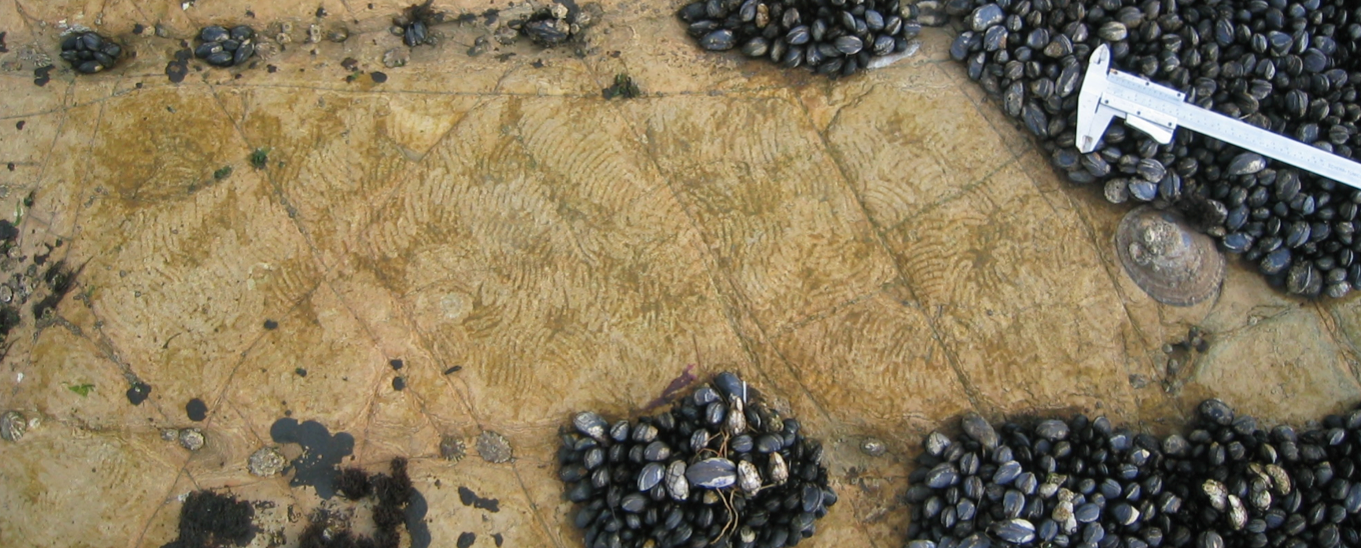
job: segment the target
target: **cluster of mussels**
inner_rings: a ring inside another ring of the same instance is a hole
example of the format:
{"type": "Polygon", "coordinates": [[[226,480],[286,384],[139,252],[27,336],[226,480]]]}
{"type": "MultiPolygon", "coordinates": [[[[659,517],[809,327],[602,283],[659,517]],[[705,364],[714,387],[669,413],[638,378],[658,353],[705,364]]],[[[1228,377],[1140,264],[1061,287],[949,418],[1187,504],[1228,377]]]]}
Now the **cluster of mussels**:
{"type": "Polygon", "coordinates": [[[65,60],[78,72],[88,74],[96,73],[114,66],[122,53],[122,48],[115,42],[94,32],[72,32],[64,37],[60,44],[61,50],[60,57],[65,60]]]}
{"type": "Polygon", "coordinates": [[[222,26],[214,25],[202,28],[199,37],[201,43],[195,50],[195,56],[214,66],[223,67],[239,66],[255,54],[253,39],[255,34],[250,26],[242,25],[234,27],[229,30],[222,26]]]}
{"type": "Polygon", "coordinates": [[[1348,158],[1361,158],[1361,138],[1356,129],[1361,116],[1356,87],[1361,81],[1361,6],[1349,0],[1039,0],[947,0],[944,7],[964,28],[950,47],[953,58],[967,64],[968,76],[1001,100],[1002,108],[1041,140],[1055,167],[1076,184],[1103,184],[1105,197],[1116,204],[1130,199],[1183,209],[1226,249],[1255,264],[1272,283],[1298,295],[1342,297],[1361,285],[1361,238],[1355,238],[1361,191],[1187,130],[1178,131],[1171,143],[1162,146],[1146,135],[1114,121],[1093,153],[1081,154],[1074,145],[1078,93],[1090,53],[1104,43],[1111,48],[1112,66],[1184,92],[1189,102],[1348,158]]]}
{"type": "Polygon", "coordinates": [[[759,400],[758,395],[734,374],[725,371],[662,413],[632,421],[622,420],[610,425],[596,413],[584,412],[573,417],[574,433],[564,433],[559,455],[560,477],[567,485],[566,497],[579,505],[572,521],[585,532],[586,547],[752,547],[775,548],[795,545],[815,532],[815,524],[838,499],[828,484],[821,443],[804,435],[796,418],[784,418],[759,400]]]}
{"type": "Polygon", "coordinates": [[[875,66],[881,61],[912,53],[913,40],[922,29],[916,18],[916,5],[895,0],[706,0],[688,4],[680,9],[678,16],[688,24],[688,31],[704,49],[721,51],[739,47],[744,54],[753,58],[766,57],[789,68],[804,67],[834,77],[850,75],[858,70],[875,66]]]}
{"type": "Polygon", "coordinates": [[[536,44],[543,47],[552,47],[567,43],[571,39],[579,34],[582,28],[590,23],[592,16],[575,6],[559,2],[552,2],[547,6],[537,9],[528,18],[512,21],[507,26],[517,30],[536,44]]]}
{"type": "Polygon", "coordinates": [[[433,44],[429,31],[430,25],[439,23],[443,21],[443,14],[432,9],[433,0],[428,0],[421,4],[413,5],[403,10],[402,14],[393,18],[393,33],[402,36],[404,44],[413,48],[423,44],[433,44]]]}
{"type": "Polygon", "coordinates": [[[964,437],[954,440],[936,431],[927,437],[907,497],[913,506],[908,548],[984,547],[992,545],[1123,548],[1323,547],[1361,545],[1361,410],[1326,417],[1321,427],[1300,433],[1285,425],[1262,431],[1253,417],[1238,415],[1221,400],[1204,400],[1187,436],[1176,434],[1161,439],[1114,426],[1104,417],[1092,420],[1080,415],[1069,421],[1049,419],[1027,427],[1009,422],[997,430],[976,414],[963,418],[964,437]]]}

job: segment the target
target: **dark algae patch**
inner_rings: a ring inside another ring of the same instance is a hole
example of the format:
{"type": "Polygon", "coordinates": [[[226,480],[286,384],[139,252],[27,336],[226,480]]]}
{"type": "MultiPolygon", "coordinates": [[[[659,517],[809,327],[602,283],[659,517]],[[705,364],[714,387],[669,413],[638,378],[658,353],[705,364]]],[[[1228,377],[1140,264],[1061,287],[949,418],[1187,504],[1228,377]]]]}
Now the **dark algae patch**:
{"type": "Polygon", "coordinates": [[[407,461],[403,458],[394,458],[389,464],[389,473],[376,473],[368,476],[361,468],[347,468],[339,473],[337,483],[346,498],[356,501],[366,499],[374,500],[371,513],[374,524],[372,537],[356,534],[340,514],[320,510],[314,514],[299,540],[299,548],[399,548],[401,540],[400,527],[404,525],[408,528],[411,548],[429,548],[430,534],[424,522],[427,506],[423,497],[413,487],[407,471],[407,461]]]}
{"type": "Polygon", "coordinates": [[[487,510],[494,513],[499,512],[499,500],[495,499],[479,497],[475,492],[465,486],[460,486],[458,489],[460,500],[465,506],[472,506],[479,509],[487,510]]]}
{"type": "Polygon", "coordinates": [[[303,454],[290,463],[296,473],[290,483],[291,486],[311,485],[316,491],[318,496],[324,499],[330,499],[336,492],[334,483],[336,479],[338,466],[343,458],[352,454],[354,447],[354,437],[347,433],[341,432],[332,435],[323,424],[311,420],[300,423],[294,418],[284,418],[276,421],[271,427],[270,434],[275,444],[296,443],[302,446],[304,450],[303,454]]]}
{"type": "Polygon", "coordinates": [[[238,500],[234,497],[205,490],[200,490],[189,494],[181,508],[179,519],[179,537],[162,548],[216,548],[230,546],[242,546],[250,543],[256,533],[252,521],[255,513],[250,502],[238,500]]]}
{"type": "Polygon", "coordinates": [[[401,458],[392,459],[390,466],[391,475],[375,474],[371,480],[378,503],[373,512],[374,521],[380,537],[387,531],[396,536],[396,527],[405,523],[405,508],[409,501],[412,485],[406,469],[407,461],[401,458]]]}
{"type": "Polygon", "coordinates": [[[472,532],[462,532],[456,542],[457,548],[470,548],[476,540],[476,534],[472,532]]]}
{"type": "Polygon", "coordinates": [[[6,307],[0,308],[0,339],[5,339],[13,328],[18,326],[21,320],[18,311],[12,307],[6,307]]]}
{"type": "Polygon", "coordinates": [[[374,71],[370,73],[371,80],[376,83],[380,84],[384,83],[388,80],[388,76],[384,72],[378,71],[374,71]]]}
{"type": "Polygon", "coordinates": [[[0,340],[7,338],[8,334],[13,328],[18,326],[21,320],[18,310],[14,307],[7,306],[0,309],[0,340]]]}
{"type": "Polygon", "coordinates": [[[634,81],[627,74],[617,74],[613,85],[603,90],[602,95],[607,100],[619,97],[626,99],[630,99],[638,97],[642,95],[641,91],[634,81]]]}
{"type": "Polygon", "coordinates": [[[19,230],[8,219],[0,219],[0,240],[4,240],[7,244],[12,244],[19,234],[19,230]]]}
{"type": "Polygon", "coordinates": [[[366,472],[360,468],[356,467],[344,468],[340,473],[336,481],[337,490],[346,498],[353,501],[362,499],[370,495],[373,491],[372,485],[366,472]]]}
{"type": "Polygon", "coordinates": [[[198,398],[192,398],[186,405],[186,414],[191,421],[200,422],[206,418],[208,408],[202,400],[198,398]]]}
{"type": "Polygon", "coordinates": [[[274,320],[266,320],[262,326],[267,330],[273,330],[278,328],[278,322],[274,320]]]}
{"type": "Polygon", "coordinates": [[[49,311],[53,311],[60,302],[74,286],[75,278],[79,271],[73,272],[66,267],[64,261],[57,261],[48,267],[43,276],[44,281],[49,289],[49,294],[34,305],[33,312],[35,319],[42,319],[49,311]]]}
{"type": "Polygon", "coordinates": [[[256,169],[263,169],[267,167],[268,161],[269,148],[255,148],[248,157],[250,164],[256,169]]]}
{"type": "MultiPolygon", "coordinates": [[[[21,319],[17,307],[11,305],[0,307],[0,341],[7,339],[9,332],[20,324],[21,319]]],[[[0,253],[7,253],[15,244],[20,231],[8,219],[0,219],[0,253]]],[[[9,167],[12,172],[14,164],[10,163],[9,167]]]]}
{"type": "Polygon", "coordinates": [[[697,378],[692,372],[695,366],[694,364],[689,364],[677,377],[673,379],[663,391],[662,395],[648,404],[645,410],[650,410],[670,403],[680,391],[684,389],[697,380],[697,378]]]}

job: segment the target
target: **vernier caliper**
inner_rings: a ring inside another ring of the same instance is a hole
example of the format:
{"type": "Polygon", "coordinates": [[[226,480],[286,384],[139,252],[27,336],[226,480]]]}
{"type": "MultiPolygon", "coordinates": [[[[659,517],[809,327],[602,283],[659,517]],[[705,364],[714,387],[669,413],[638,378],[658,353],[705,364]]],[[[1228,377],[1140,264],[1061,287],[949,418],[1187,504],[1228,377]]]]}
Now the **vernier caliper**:
{"type": "Polygon", "coordinates": [[[1185,102],[1185,95],[1175,90],[1111,68],[1109,47],[1103,43],[1091,53],[1078,101],[1076,141],[1079,151],[1089,153],[1094,150],[1114,115],[1124,118],[1126,125],[1144,132],[1161,144],[1169,143],[1177,127],[1181,126],[1219,140],[1300,168],[1355,188],[1361,188],[1361,165],[1345,158],[1215,112],[1185,102]]]}

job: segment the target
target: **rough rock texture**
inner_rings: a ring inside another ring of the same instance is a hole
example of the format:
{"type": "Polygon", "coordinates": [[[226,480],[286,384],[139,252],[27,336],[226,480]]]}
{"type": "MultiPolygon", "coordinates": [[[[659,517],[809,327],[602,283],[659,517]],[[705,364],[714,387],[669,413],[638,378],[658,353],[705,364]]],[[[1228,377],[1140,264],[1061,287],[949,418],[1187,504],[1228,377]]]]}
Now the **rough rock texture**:
{"type": "MultiPolygon", "coordinates": [[[[180,494],[230,485],[238,498],[276,503],[256,513],[262,538],[296,539],[302,525],[287,520],[322,504],[309,488],[289,489],[286,475],[260,479],[247,472],[248,456],[269,442],[269,426],[286,414],[352,435],[358,464],[410,457],[411,478],[428,503],[432,545],[453,545],[464,531],[526,547],[576,543],[552,461],[557,428],[581,408],[616,416],[649,403],[692,362],[697,376],[735,369],[791,410],[827,443],[830,481],[845,500],[821,521],[812,546],[897,546],[908,512],[897,500],[921,435],[968,409],[995,421],[1008,414],[1077,409],[1158,431],[1180,422],[1202,398],[1216,396],[1258,418],[1301,421],[1345,408],[1361,398],[1354,364],[1361,333],[1355,299],[1305,306],[1270,289],[1257,274],[1232,264],[1220,296],[1186,310],[1158,305],[1125,278],[1110,241],[1123,212],[1057,178],[1043,156],[948,56],[949,34],[928,28],[916,58],[835,83],[742,58],[699,51],[672,14],[677,6],[606,3],[586,57],[519,44],[470,58],[465,52],[485,28],[444,24],[441,46],[418,48],[379,85],[340,66],[350,56],[366,76],[401,39],[386,30],[404,3],[321,1],[331,21],[358,19],[345,43],[302,44],[317,5],[256,1],[252,25],[268,38],[279,21],[292,21],[293,41],[251,69],[193,71],[177,86],[163,72],[179,42],[208,22],[244,23],[245,3],[223,0],[195,5],[109,3],[102,14],[74,2],[0,3],[0,21],[34,21],[8,29],[2,86],[0,145],[0,207],[6,217],[30,190],[36,199],[21,223],[21,255],[62,237],[52,257],[85,267],[41,331],[27,312],[0,367],[0,407],[40,421],[17,444],[0,443],[0,536],[48,546],[83,537],[96,546],[160,545],[175,537],[180,494]],[[81,13],[138,54],[111,70],[78,78],[58,67],[37,87],[19,43],[58,49],[56,24],[81,13]],[[503,464],[438,459],[443,435],[472,441],[484,429],[505,434],[517,459],[503,464]],[[184,428],[183,403],[194,396],[212,403],[204,449],[192,454],[159,439],[160,428],[184,428]],[[1162,345],[1179,341],[1193,323],[1210,334],[1211,346],[1169,379],[1162,345]],[[648,93],[637,101],[605,101],[600,93],[623,71],[648,93]],[[500,501],[498,513],[463,506],[458,486],[500,501]],[[872,435],[887,444],[885,457],[863,456],[859,440],[872,435]],[[134,407],[124,395],[134,377],[153,389],[134,407]],[[407,389],[394,392],[389,360],[401,358],[407,389]],[[267,146],[269,166],[253,170],[247,155],[267,146]],[[171,38],[127,30],[160,21],[171,38]],[[85,397],[67,387],[94,384],[85,397]]],[[[486,3],[440,2],[441,9],[485,11],[486,3]]]]}

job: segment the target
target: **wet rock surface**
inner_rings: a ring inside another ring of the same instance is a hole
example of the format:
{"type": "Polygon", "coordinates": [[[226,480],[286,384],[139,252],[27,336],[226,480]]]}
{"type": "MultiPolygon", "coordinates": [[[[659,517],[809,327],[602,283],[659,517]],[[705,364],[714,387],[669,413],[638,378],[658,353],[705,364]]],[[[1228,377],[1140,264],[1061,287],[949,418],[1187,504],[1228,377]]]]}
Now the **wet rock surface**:
{"type": "Polygon", "coordinates": [[[351,455],[355,444],[354,437],[345,431],[331,434],[325,426],[316,421],[300,421],[290,418],[276,420],[270,428],[271,441],[280,444],[297,444],[303,451],[288,464],[294,471],[289,485],[313,487],[318,497],[330,499],[337,491],[334,484],[336,469],[344,458],[351,455]]]}
{"type": "MultiPolygon", "coordinates": [[[[1014,128],[948,52],[954,31],[925,27],[919,56],[839,81],[701,50],[674,16],[675,6],[604,3],[606,17],[570,47],[540,48],[519,35],[503,46],[478,5],[435,4],[476,19],[438,24],[439,44],[409,48],[387,29],[408,3],[326,3],[327,17],[314,19],[315,5],[219,1],[169,9],[108,2],[100,24],[86,5],[59,1],[22,4],[34,24],[6,27],[7,101],[0,101],[0,184],[0,215],[14,226],[13,269],[35,292],[19,307],[0,367],[0,410],[19,410],[31,425],[20,441],[4,443],[1,536],[59,547],[100,530],[96,546],[159,545],[175,538],[182,496],[205,487],[255,501],[260,534],[285,547],[296,541],[315,507],[346,511],[288,472],[264,479],[250,474],[248,461],[281,416],[351,434],[355,444],[339,465],[381,471],[393,456],[409,456],[412,480],[428,500],[431,545],[452,545],[467,531],[477,545],[571,546],[580,542],[556,473],[557,429],[580,409],[616,418],[648,406],[690,363],[697,378],[736,369],[824,440],[830,483],[842,498],[799,546],[899,546],[910,509],[899,501],[920,437],[970,407],[986,416],[1106,414],[1116,423],[1173,429],[1207,397],[1221,397],[1241,413],[1303,425],[1361,397],[1353,367],[1360,316],[1350,298],[1304,306],[1272,291],[1254,269],[1231,259],[1219,297],[1188,308],[1161,306],[1125,277],[1110,241],[1124,211],[1055,177],[1023,129],[1014,128]],[[254,70],[217,70],[192,56],[197,32],[210,23],[249,24],[275,49],[254,70]],[[110,71],[77,76],[59,58],[61,22],[84,10],[86,24],[137,52],[110,71]],[[85,267],[68,293],[32,318],[47,264],[27,269],[52,244],[50,260],[85,267]],[[510,463],[490,464],[474,452],[483,430],[500,432],[515,450],[510,463]],[[1169,367],[1163,345],[1183,341],[1194,324],[1212,344],[1169,367]],[[208,443],[194,454],[159,438],[161,429],[202,426],[208,443]],[[624,72],[646,93],[638,100],[604,100],[601,92],[624,72]],[[184,403],[198,396],[213,407],[201,426],[187,421],[184,403]],[[443,436],[464,440],[470,459],[440,459],[443,436]],[[457,486],[498,503],[499,513],[462,503],[457,486]],[[403,358],[406,390],[392,391],[392,358],[403,358]],[[182,50],[185,74],[177,85],[162,73],[182,50]],[[884,441],[886,453],[872,458],[858,447],[868,435],[884,441]],[[394,48],[406,54],[404,66],[378,67],[394,48]],[[325,38],[338,22],[350,28],[343,44],[325,38]],[[269,148],[268,166],[252,168],[251,151],[269,148]],[[466,54],[480,36],[489,38],[481,55],[466,54]],[[389,76],[380,86],[366,76],[376,68],[389,76]],[[45,87],[27,76],[44,65],[45,87]],[[322,41],[305,42],[314,23],[322,41]],[[67,387],[94,385],[85,397],[67,387]]],[[[277,443],[289,462],[303,455],[301,444],[277,443]]]]}

